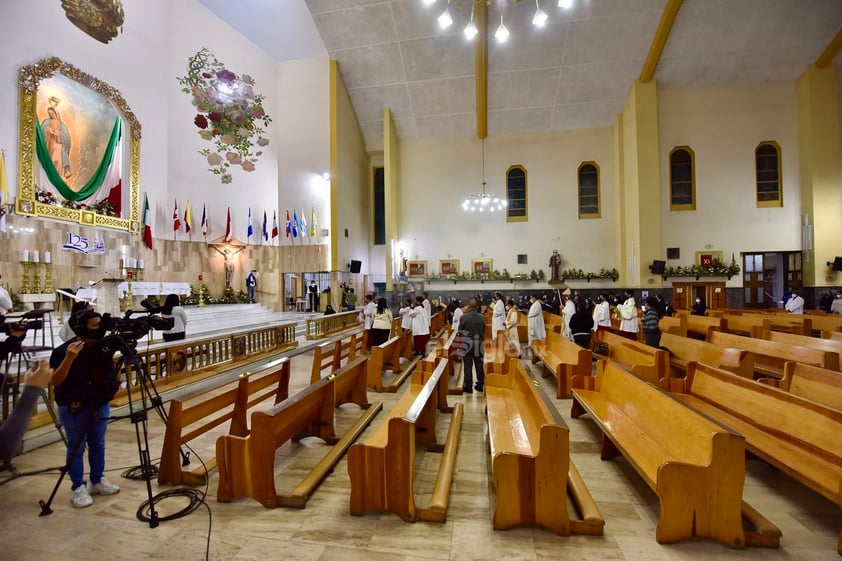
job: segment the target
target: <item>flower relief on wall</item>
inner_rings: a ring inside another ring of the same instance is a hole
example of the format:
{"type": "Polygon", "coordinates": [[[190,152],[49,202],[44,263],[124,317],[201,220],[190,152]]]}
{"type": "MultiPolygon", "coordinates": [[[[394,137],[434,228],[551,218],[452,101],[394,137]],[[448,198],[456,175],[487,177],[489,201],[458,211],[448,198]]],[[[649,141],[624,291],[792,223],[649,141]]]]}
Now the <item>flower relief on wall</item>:
{"type": "Polygon", "coordinates": [[[237,166],[247,172],[254,171],[257,162],[269,140],[263,135],[272,119],[264,111],[263,102],[266,96],[255,93],[253,77],[245,74],[238,76],[217,59],[208,49],[204,48],[188,59],[188,75],[178,78],[178,82],[183,86],[182,91],[191,95],[193,105],[197,111],[193,119],[201,138],[212,143],[215,149],[204,148],[198,152],[206,158],[212,173],[219,176],[222,183],[232,183],[232,166],[237,166]]]}
{"type": "Polygon", "coordinates": [[[20,106],[19,167],[17,213],[127,230],[139,232],[139,145],[141,134],[140,125],[122,95],[106,83],[54,57],[21,68],[19,74],[20,106]]]}

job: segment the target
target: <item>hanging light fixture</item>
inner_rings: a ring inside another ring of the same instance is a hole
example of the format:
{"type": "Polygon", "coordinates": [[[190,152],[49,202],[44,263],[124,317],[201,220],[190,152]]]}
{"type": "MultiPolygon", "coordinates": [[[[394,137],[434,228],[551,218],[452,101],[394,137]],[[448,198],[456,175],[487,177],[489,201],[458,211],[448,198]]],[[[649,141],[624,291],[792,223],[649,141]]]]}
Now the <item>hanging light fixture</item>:
{"type": "Polygon", "coordinates": [[[465,27],[463,32],[468,40],[473,40],[478,33],[478,29],[474,21],[475,8],[475,4],[472,3],[471,15],[469,23],[465,27]]]}
{"type": "Polygon", "coordinates": [[[558,0],[558,7],[560,7],[564,9],[569,9],[571,8],[573,4],[573,0],[558,0]]]}
{"type": "Polygon", "coordinates": [[[501,12],[501,21],[495,33],[495,37],[499,43],[504,43],[509,38],[510,33],[503,22],[503,15],[501,12]]]}
{"type": "Polygon", "coordinates": [[[540,1],[536,0],[536,11],[533,18],[532,23],[537,27],[543,27],[548,19],[548,15],[540,7],[539,2],[540,1]]]}
{"type": "Polygon", "coordinates": [[[467,212],[490,212],[503,211],[507,205],[506,199],[498,197],[486,191],[485,170],[485,141],[483,138],[482,143],[482,192],[478,194],[466,197],[462,204],[463,210],[467,212]]]}
{"type": "Polygon", "coordinates": [[[446,8],[444,12],[439,16],[438,21],[439,25],[441,29],[447,29],[453,22],[451,14],[449,8],[450,4],[450,0],[448,0],[446,8]]]}

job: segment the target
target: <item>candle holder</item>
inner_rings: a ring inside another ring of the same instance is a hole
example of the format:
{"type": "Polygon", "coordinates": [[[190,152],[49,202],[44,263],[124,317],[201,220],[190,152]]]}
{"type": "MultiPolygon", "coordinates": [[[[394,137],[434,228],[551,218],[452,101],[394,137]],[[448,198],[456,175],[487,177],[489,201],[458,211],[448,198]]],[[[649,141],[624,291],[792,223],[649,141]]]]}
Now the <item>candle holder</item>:
{"type": "Polygon", "coordinates": [[[200,285],[199,289],[198,298],[198,302],[197,306],[200,307],[205,307],[205,303],[204,294],[205,290],[204,285],[200,285]]]}
{"type": "Polygon", "coordinates": [[[35,262],[31,264],[33,269],[32,293],[41,293],[41,287],[39,271],[39,262],[35,262]]]}
{"type": "Polygon", "coordinates": [[[54,293],[54,288],[52,274],[52,262],[44,262],[44,286],[43,293],[54,293]]]}
{"type": "Polygon", "coordinates": [[[30,294],[29,275],[29,269],[30,263],[27,261],[21,261],[22,271],[22,281],[20,291],[21,294],[30,294]]]}

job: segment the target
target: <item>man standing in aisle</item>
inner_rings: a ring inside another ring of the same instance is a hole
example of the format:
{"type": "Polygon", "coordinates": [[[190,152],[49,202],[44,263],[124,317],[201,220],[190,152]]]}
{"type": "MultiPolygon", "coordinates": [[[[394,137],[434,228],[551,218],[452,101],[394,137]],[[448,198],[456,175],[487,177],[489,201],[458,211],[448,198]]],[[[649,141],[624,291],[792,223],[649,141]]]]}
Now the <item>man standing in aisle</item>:
{"type": "Polygon", "coordinates": [[[528,313],[528,343],[531,350],[532,340],[546,340],[546,332],[543,317],[543,310],[542,303],[534,293],[530,297],[531,304],[528,313]]]}
{"type": "Polygon", "coordinates": [[[804,306],[804,299],[800,295],[798,290],[794,289],[792,291],[792,295],[785,305],[785,308],[788,313],[795,314],[803,314],[804,306]]]}
{"type": "Polygon", "coordinates": [[[492,340],[496,340],[498,332],[505,330],[505,306],[501,292],[494,292],[494,302],[492,310],[491,327],[491,332],[492,340]]]}
{"type": "Polygon", "coordinates": [[[247,303],[255,303],[255,291],[257,284],[257,273],[255,269],[252,269],[246,279],[247,292],[248,294],[247,303]]]}
{"type": "Polygon", "coordinates": [[[616,310],[620,317],[620,335],[636,342],[639,329],[638,324],[638,310],[633,295],[633,291],[630,289],[624,292],[625,299],[622,304],[617,306],[616,310]]]}
{"type": "Polygon", "coordinates": [[[464,369],[463,393],[470,394],[475,390],[479,392],[483,392],[484,386],[483,348],[485,329],[485,319],[479,311],[479,303],[474,297],[468,300],[468,311],[463,314],[459,323],[459,333],[461,337],[464,369]],[[472,387],[474,369],[476,369],[476,384],[472,387]]]}
{"type": "Polygon", "coordinates": [[[308,289],[310,300],[310,312],[318,312],[320,307],[319,296],[319,289],[317,284],[315,280],[311,280],[308,289]]]}
{"type": "Polygon", "coordinates": [[[425,291],[423,294],[423,307],[426,314],[428,330],[431,326],[432,307],[428,297],[428,295],[425,291]]]}

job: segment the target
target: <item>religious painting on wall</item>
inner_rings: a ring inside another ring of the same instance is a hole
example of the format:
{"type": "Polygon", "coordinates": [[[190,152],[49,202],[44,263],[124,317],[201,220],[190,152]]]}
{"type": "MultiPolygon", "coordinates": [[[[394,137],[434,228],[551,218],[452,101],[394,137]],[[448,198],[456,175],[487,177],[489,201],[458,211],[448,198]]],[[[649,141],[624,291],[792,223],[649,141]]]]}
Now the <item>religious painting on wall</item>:
{"type": "Polygon", "coordinates": [[[416,278],[425,277],[427,273],[427,261],[410,260],[408,263],[408,277],[412,278],[416,278]]]}
{"type": "Polygon", "coordinates": [[[490,258],[484,258],[480,259],[472,259],[472,271],[475,276],[491,275],[493,269],[493,260],[490,258]]]}
{"type": "Polygon", "coordinates": [[[447,259],[445,260],[440,260],[440,274],[443,276],[455,276],[459,274],[459,259],[447,259]]]}
{"type": "Polygon", "coordinates": [[[696,252],[696,263],[698,266],[707,268],[714,267],[717,263],[721,264],[724,263],[724,253],[721,251],[706,251],[704,252],[696,252]]]}
{"type": "Polygon", "coordinates": [[[139,153],[140,125],[119,92],[101,81],[54,57],[19,69],[20,104],[19,187],[16,209],[19,214],[44,217],[139,232],[139,153]]]}

